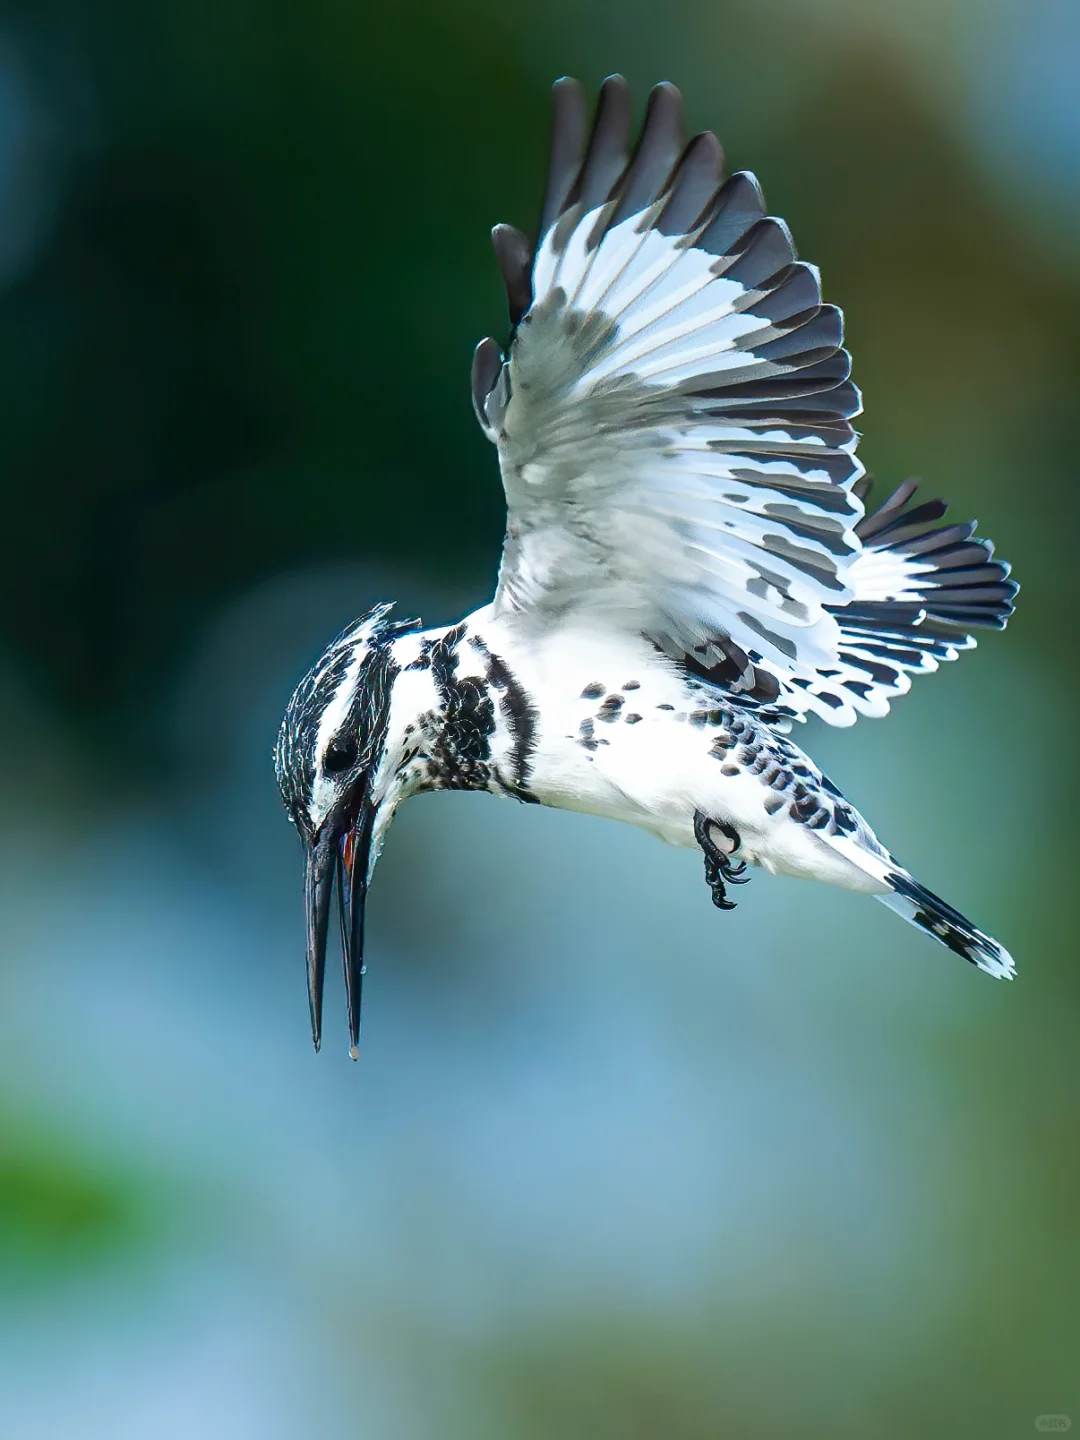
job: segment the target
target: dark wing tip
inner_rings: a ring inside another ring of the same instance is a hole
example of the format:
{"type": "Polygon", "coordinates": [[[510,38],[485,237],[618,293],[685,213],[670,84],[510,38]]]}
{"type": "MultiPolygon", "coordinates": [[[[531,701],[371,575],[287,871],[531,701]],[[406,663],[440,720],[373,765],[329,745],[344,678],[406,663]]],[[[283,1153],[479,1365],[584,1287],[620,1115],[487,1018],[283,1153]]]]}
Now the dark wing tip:
{"type": "Polygon", "coordinates": [[[704,131],[693,137],[686,147],[671,178],[670,195],[657,226],[659,232],[670,235],[681,235],[697,229],[703,217],[712,211],[722,179],[724,156],[721,145],[714,132],[704,131]]]}
{"type": "MultiPolygon", "coordinates": [[[[856,535],[865,543],[880,533],[894,521],[917,491],[920,480],[913,477],[901,483],[876,510],[865,515],[855,528],[856,535]]],[[[859,493],[860,498],[864,500],[868,498],[872,483],[868,477],[863,477],[862,488],[859,493]]]]}
{"type": "Polygon", "coordinates": [[[619,186],[621,193],[618,204],[610,222],[613,226],[630,216],[637,214],[653,203],[666,189],[683,149],[683,96],[671,82],[662,82],[653,88],[648,97],[645,116],[633,155],[619,186]]]}
{"type": "Polygon", "coordinates": [[[583,163],[564,201],[564,206],[578,202],[586,212],[607,201],[627,168],[632,109],[630,86],[622,75],[614,74],[607,77],[601,86],[583,163]]]}
{"type": "Polygon", "coordinates": [[[486,410],[486,401],[497,383],[502,369],[503,357],[500,347],[494,339],[488,337],[478,344],[473,357],[471,377],[471,391],[474,408],[480,425],[489,436],[493,436],[493,427],[486,410]]]}
{"type": "Polygon", "coordinates": [[[533,257],[532,247],[526,236],[514,227],[500,223],[492,229],[492,243],[505,287],[511,324],[515,326],[530,307],[533,295],[531,273],[533,257]]]}
{"type": "Polygon", "coordinates": [[[552,87],[552,92],[558,104],[558,97],[568,94],[572,94],[583,100],[584,96],[584,87],[577,79],[568,75],[562,75],[555,80],[552,87]]]}
{"type": "Polygon", "coordinates": [[[876,510],[862,518],[855,530],[866,549],[894,551],[901,558],[917,562],[922,567],[915,582],[923,593],[920,603],[931,620],[943,621],[960,632],[976,625],[1004,628],[1020,586],[1009,578],[1010,565],[995,558],[991,541],[975,536],[975,521],[938,526],[947,513],[946,501],[936,499],[909,506],[917,493],[918,479],[910,479],[902,483],[876,510]]]}
{"type": "Polygon", "coordinates": [[[544,234],[559,216],[580,169],[584,153],[586,130],[586,98],[584,88],[577,80],[564,76],[555,82],[552,91],[552,119],[547,180],[539,233],[544,234]]]}
{"type": "Polygon", "coordinates": [[[602,99],[604,94],[613,95],[618,92],[628,100],[630,96],[630,86],[625,77],[619,72],[612,72],[601,82],[600,95],[602,99]]]}

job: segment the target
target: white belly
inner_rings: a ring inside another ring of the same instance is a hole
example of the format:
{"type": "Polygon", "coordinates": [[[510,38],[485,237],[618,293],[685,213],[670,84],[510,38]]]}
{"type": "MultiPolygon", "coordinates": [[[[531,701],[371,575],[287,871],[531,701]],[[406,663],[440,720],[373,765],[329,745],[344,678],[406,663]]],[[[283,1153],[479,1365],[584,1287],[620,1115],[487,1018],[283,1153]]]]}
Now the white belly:
{"type": "Polygon", "coordinates": [[[670,717],[650,722],[643,717],[630,736],[621,734],[591,753],[571,743],[552,743],[539,753],[532,789],[541,802],[553,807],[590,813],[636,825],[676,846],[695,847],[694,819],[697,812],[733,826],[741,838],[740,857],[772,873],[815,879],[847,888],[872,892],[882,889],[876,879],[809,828],[791,818],[786,806],[770,815],[765,802],[774,793],[754,774],[722,775],[720,763],[709,752],[699,732],[670,717]]]}
{"type": "MultiPolygon", "coordinates": [[[[724,704],[719,693],[690,682],[643,641],[629,640],[617,646],[605,637],[590,645],[587,635],[513,656],[522,681],[536,698],[539,723],[531,761],[530,792],[543,804],[629,822],[676,846],[695,847],[694,820],[696,812],[733,826],[741,838],[740,856],[771,872],[803,876],[854,889],[878,890],[880,883],[850,859],[851,843],[836,846],[793,816],[761,775],[733,762],[738,746],[723,754],[729,734],[711,718],[724,704]]],[[[758,743],[768,746],[781,743],[769,729],[746,716],[758,743]]],[[[818,776],[811,762],[800,754],[797,759],[818,776]]]]}

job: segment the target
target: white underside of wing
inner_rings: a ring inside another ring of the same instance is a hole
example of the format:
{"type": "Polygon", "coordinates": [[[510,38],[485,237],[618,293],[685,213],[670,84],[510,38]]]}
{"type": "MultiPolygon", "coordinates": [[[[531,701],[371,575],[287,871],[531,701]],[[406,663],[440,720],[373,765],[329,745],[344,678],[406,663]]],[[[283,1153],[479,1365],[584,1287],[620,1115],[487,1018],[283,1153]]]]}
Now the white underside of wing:
{"type": "Polygon", "coordinates": [[[933,575],[937,568],[933,561],[921,561],[915,557],[888,550],[865,549],[854,561],[851,569],[852,583],[861,601],[918,602],[926,599],[927,592],[920,583],[921,578],[933,575]]]}
{"type": "Polygon", "coordinates": [[[547,235],[534,264],[534,304],[520,328],[509,361],[509,402],[497,421],[500,455],[511,515],[497,605],[525,608],[605,607],[665,643],[691,648],[722,632],[783,677],[794,670],[809,676],[835,658],[839,629],[823,606],[851,598],[845,570],[860,547],[852,532],[863,508],[849,487],[862,473],[850,432],[831,445],[828,433],[770,418],[768,404],[724,418],[724,389],[791,372],[792,367],[755,354],[752,347],[782,333],[771,319],[749,309],[765,293],[723,276],[724,260],[649,227],[649,214],[621,222],[589,246],[605,217],[602,206],[579,217],[568,235],[566,215],[547,235]]]}

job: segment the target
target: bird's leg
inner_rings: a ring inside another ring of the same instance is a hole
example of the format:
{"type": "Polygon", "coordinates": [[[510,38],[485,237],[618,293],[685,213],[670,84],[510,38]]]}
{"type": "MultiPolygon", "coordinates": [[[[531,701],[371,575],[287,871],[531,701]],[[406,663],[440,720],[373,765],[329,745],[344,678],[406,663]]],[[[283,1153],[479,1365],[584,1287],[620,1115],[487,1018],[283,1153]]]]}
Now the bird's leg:
{"type": "Polygon", "coordinates": [[[741,840],[737,830],[724,822],[710,819],[697,810],[694,817],[694,836],[705,857],[705,876],[711,891],[714,905],[718,908],[729,910],[735,908],[735,902],[727,898],[726,883],[739,884],[747,883],[750,877],[745,874],[746,868],[745,862],[732,864],[731,856],[740,848],[741,840]],[[730,842],[730,849],[726,850],[717,844],[710,833],[713,826],[730,842]]]}

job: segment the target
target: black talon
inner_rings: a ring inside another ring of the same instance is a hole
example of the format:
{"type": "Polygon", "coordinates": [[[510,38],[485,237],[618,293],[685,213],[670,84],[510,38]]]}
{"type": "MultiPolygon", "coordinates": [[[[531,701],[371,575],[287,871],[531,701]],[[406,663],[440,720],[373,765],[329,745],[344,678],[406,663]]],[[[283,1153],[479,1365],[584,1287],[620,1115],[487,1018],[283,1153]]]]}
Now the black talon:
{"type": "Polygon", "coordinates": [[[694,832],[696,841],[704,853],[706,881],[710,888],[714,905],[718,908],[728,910],[735,909],[735,902],[727,898],[725,882],[744,885],[751,878],[746,873],[746,862],[731,864],[731,855],[741,847],[741,838],[736,830],[724,822],[712,820],[697,811],[694,817],[694,832]],[[711,826],[716,826],[733,845],[730,853],[723,851],[716,843],[709,832],[711,826]]]}

